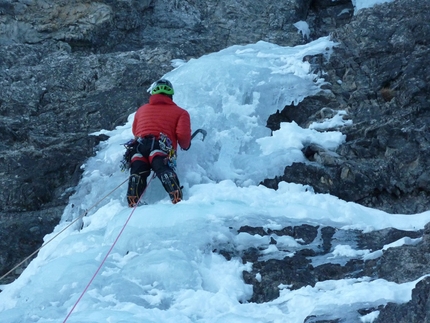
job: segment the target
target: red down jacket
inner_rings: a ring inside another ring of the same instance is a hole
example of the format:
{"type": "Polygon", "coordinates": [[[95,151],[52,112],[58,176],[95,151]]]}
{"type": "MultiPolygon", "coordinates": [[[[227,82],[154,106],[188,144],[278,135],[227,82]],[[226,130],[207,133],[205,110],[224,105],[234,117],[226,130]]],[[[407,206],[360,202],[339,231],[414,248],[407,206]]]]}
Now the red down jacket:
{"type": "Polygon", "coordinates": [[[153,135],[159,139],[160,132],[165,134],[171,139],[173,147],[176,151],[178,142],[182,149],[189,149],[191,142],[191,130],[190,117],[188,112],[176,105],[170,97],[162,94],[154,94],[149,98],[149,102],[138,109],[135,115],[132,127],[132,132],[135,137],[144,137],[148,135],[153,135]]]}

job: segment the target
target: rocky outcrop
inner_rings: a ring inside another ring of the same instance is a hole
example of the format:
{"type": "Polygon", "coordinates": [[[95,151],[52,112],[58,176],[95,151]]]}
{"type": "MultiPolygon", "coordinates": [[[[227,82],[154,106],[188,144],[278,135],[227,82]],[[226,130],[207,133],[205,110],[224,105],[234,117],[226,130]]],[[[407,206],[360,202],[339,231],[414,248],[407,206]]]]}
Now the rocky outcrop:
{"type": "MultiPolygon", "coordinates": [[[[15,43],[37,44],[49,40],[61,41],[69,44],[73,51],[79,51],[99,53],[128,51],[151,47],[169,48],[176,57],[194,57],[220,50],[232,45],[250,43],[263,40],[286,45],[294,45],[304,41],[293,24],[306,18],[311,11],[323,10],[311,7],[311,0],[268,1],[264,2],[250,1],[230,1],[214,2],[199,0],[190,2],[186,1],[133,0],[129,1],[104,0],[96,2],[87,0],[35,0],[21,1],[2,0],[0,8],[2,26],[0,34],[0,45],[15,43]]],[[[332,13],[339,13],[345,4],[338,4],[339,10],[332,13]]],[[[344,1],[348,7],[352,8],[351,1],[344,1]]],[[[322,5],[325,1],[316,1],[322,5]]],[[[333,24],[337,18],[331,18],[333,24]]]]}
{"type": "Polygon", "coordinates": [[[332,37],[339,42],[328,62],[323,62],[321,57],[308,58],[325,73],[328,92],[307,98],[296,106],[289,106],[269,118],[268,125],[272,130],[279,129],[279,122],[295,122],[304,127],[315,121],[320,121],[340,110],[345,110],[346,117],[354,121],[352,126],[341,129],[346,136],[346,142],[334,152],[325,151],[309,142],[302,150],[309,160],[307,164],[296,164],[286,167],[285,173],[277,178],[264,180],[264,185],[276,188],[279,181],[297,182],[313,186],[316,192],[333,194],[343,199],[392,213],[414,214],[430,209],[430,148],[428,135],[430,115],[430,83],[429,62],[430,26],[425,22],[430,20],[430,2],[416,0],[406,3],[397,1],[376,6],[371,9],[364,9],[347,24],[335,30],[332,37]],[[394,25],[392,21],[402,21],[394,25]]]}
{"type": "Polygon", "coordinates": [[[164,63],[172,58],[168,52],[156,49],[122,53],[85,56],[73,55],[66,43],[56,43],[63,46],[62,50],[52,50],[52,44],[28,45],[10,45],[0,47],[0,85],[2,92],[0,103],[0,161],[1,185],[4,189],[0,193],[0,222],[5,223],[0,230],[0,274],[4,272],[33,251],[42,243],[43,236],[53,230],[81,176],[80,166],[92,155],[97,144],[104,136],[92,136],[91,133],[104,129],[111,129],[126,122],[127,118],[147,97],[146,90],[161,71],[167,72],[170,66],[164,63]],[[152,63],[160,67],[157,71],[151,70],[152,63]]]}
{"type": "Polygon", "coordinates": [[[430,224],[422,231],[405,231],[393,229],[387,229],[365,233],[357,230],[344,230],[326,226],[298,225],[275,230],[246,226],[234,230],[233,234],[243,234],[257,237],[261,244],[246,250],[234,245],[223,245],[215,246],[214,251],[219,253],[229,260],[234,257],[240,257],[244,263],[252,263],[252,270],[242,272],[245,282],[253,286],[253,295],[249,301],[260,303],[269,302],[279,297],[281,289],[295,290],[308,286],[314,286],[325,281],[344,279],[384,279],[398,283],[404,283],[420,279],[412,293],[412,300],[405,304],[397,304],[391,303],[378,305],[353,303],[346,309],[338,309],[335,305],[319,315],[306,317],[304,323],[342,322],[361,323],[363,315],[378,311],[377,323],[406,322],[410,323],[427,322],[429,313],[429,278],[427,277],[430,260],[428,253],[430,249],[430,224]],[[290,238],[288,246],[284,243],[286,237],[290,238]],[[404,245],[395,247],[400,241],[405,241],[404,245]],[[336,247],[342,247],[337,250],[347,250],[336,252],[336,247]]]}
{"type": "Polygon", "coordinates": [[[399,304],[389,303],[380,313],[378,317],[374,322],[377,323],[388,323],[395,322],[399,323],[422,322],[428,322],[430,319],[429,315],[430,311],[430,306],[429,302],[430,298],[430,278],[425,276],[416,286],[412,292],[412,299],[405,304],[399,304]]]}

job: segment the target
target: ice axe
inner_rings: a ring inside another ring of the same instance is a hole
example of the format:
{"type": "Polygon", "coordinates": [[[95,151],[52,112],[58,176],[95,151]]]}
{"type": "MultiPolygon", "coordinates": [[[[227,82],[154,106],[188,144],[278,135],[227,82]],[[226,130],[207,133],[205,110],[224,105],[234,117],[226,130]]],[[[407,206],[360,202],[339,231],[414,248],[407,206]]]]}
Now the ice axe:
{"type": "Polygon", "coordinates": [[[194,131],[191,137],[190,146],[186,149],[182,149],[184,150],[188,150],[191,146],[191,142],[195,136],[199,133],[203,134],[202,135],[202,140],[203,142],[207,134],[207,131],[203,129],[198,129],[194,131]]]}
{"type": "Polygon", "coordinates": [[[203,142],[207,134],[207,131],[203,129],[198,129],[194,131],[191,137],[191,139],[192,141],[194,137],[199,133],[201,133],[203,135],[202,140],[203,142]]]}

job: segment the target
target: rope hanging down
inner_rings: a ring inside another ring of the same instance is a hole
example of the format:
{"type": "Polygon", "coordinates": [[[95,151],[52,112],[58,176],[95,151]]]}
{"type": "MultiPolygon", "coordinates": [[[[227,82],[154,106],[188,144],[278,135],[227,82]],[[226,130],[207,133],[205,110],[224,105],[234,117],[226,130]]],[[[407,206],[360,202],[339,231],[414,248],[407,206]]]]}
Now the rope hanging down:
{"type": "Polygon", "coordinates": [[[137,207],[142,197],[150,184],[155,177],[155,173],[151,177],[146,187],[135,206],[133,208],[131,212],[119,233],[102,261],[85,288],[78,299],[74,305],[71,309],[63,322],[64,323],[66,322],[80,301],[94,280],[98,273],[101,269],[111,252],[119,239],[137,207]]]}
{"type": "Polygon", "coordinates": [[[88,212],[111,194],[129,180],[128,179],[128,178],[111,191],[95,203],[80,216],[74,220],[49,240],[23,260],[6,273],[4,275],[0,277],[0,281],[10,274],[16,269],[33,256],[49,243],[51,242],[62,233],[79,220],[81,219],[88,214],[88,212]]]}

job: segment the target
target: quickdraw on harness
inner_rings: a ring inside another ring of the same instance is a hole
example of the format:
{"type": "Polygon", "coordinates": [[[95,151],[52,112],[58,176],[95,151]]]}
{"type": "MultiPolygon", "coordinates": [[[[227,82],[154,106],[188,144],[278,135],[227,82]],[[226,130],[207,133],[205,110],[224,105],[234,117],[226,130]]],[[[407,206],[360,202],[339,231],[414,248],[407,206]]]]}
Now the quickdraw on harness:
{"type": "Polygon", "coordinates": [[[126,149],[126,150],[120,163],[120,168],[122,172],[126,171],[126,170],[130,169],[131,162],[132,156],[136,153],[137,149],[138,142],[134,139],[132,139],[127,142],[123,144],[126,149]]]}
{"type": "Polygon", "coordinates": [[[166,159],[168,166],[174,170],[176,169],[176,162],[177,156],[176,151],[173,147],[172,145],[172,141],[168,138],[168,136],[163,133],[160,133],[159,142],[160,149],[164,151],[167,155],[166,159]]]}

